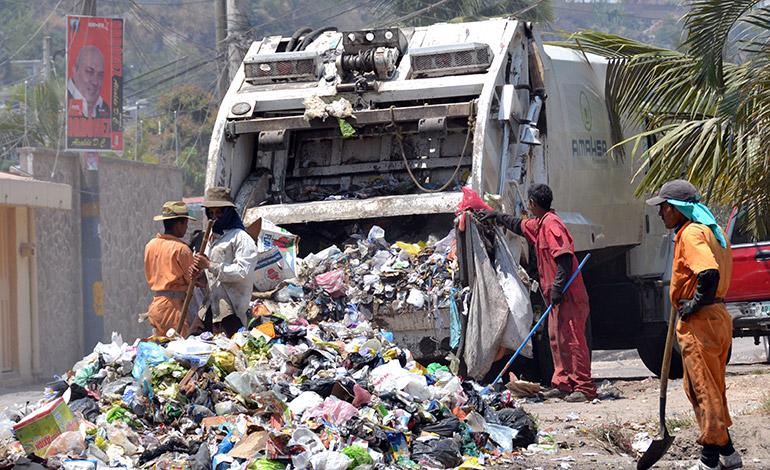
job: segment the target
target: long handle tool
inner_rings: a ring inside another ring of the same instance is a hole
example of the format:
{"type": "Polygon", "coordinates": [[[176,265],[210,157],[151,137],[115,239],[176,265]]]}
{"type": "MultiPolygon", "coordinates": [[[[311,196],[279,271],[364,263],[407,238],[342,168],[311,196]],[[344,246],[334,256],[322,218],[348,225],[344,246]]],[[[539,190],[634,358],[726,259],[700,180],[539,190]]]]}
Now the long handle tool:
{"type": "Polygon", "coordinates": [[[672,445],[674,437],[670,435],[667,429],[665,421],[666,397],[670,366],[672,354],[673,342],[677,317],[677,312],[672,308],[670,315],[660,379],[659,415],[660,423],[660,439],[654,440],[639,460],[637,464],[637,470],[645,470],[651,468],[655,463],[659,461],[672,445]]]}
{"type": "MultiPolygon", "coordinates": [[[[181,334],[183,328],[186,320],[188,307],[191,301],[195,285],[195,280],[191,279],[187,289],[185,298],[182,306],[180,318],[176,330],[177,334],[181,334]]],[[[207,226],[202,242],[196,254],[203,254],[208,244],[214,221],[215,220],[209,220],[207,226]]]]}

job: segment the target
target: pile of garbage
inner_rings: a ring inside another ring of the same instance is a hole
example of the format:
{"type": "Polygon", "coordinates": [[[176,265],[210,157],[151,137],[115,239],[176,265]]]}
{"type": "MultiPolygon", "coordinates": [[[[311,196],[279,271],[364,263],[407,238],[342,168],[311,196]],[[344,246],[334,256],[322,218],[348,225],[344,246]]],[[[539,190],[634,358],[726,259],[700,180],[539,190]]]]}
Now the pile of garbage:
{"type": "Polygon", "coordinates": [[[114,333],[110,344],[100,344],[60,380],[49,385],[44,404],[25,418],[8,409],[0,417],[0,467],[28,460],[56,468],[93,469],[102,467],[147,468],[279,469],[284,468],[326,470],[381,468],[482,468],[485,464],[513,458],[517,449],[531,445],[538,433],[532,420],[507,391],[497,392],[456,376],[446,366],[435,363],[425,366],[415,361],[409,351],[395,346],[390,333],[373,328],[369,321],[348,317],[343,321],[308,322],[304,317],[289,322],[278,314],[260,316],[251,329],[244,328],[229,339],[223,335],[182,338],[152,337],[129,345],[114,333]]]}
{"type": "Polygon", "coordinates": [[[312,321],[318,318],[329,318],[339,321],[346,318],[371,320],[379,316],[391,316],[418,310],[436,312],[440,309],[453,309],[459,312],[460,293],[459,284],[455,279],[458,270],[454,229],[441,239],[432,238],[424,242],[410,243],[399,241],[392,244],[386,240],[384,230],[375,224],[366,235],[357,235],[342,250],[334,245],[300,260],[292,250],[291,233],[272,232],[272,224],[265,222],[271,229],[266,231],[264,224],[261,237],[269,236],[271,241],[259,241],[261,252],[257,267],[257,287],[260,292],[255,293],[255,311],[278,311],[289,320],[302,317],[312,321]]]}

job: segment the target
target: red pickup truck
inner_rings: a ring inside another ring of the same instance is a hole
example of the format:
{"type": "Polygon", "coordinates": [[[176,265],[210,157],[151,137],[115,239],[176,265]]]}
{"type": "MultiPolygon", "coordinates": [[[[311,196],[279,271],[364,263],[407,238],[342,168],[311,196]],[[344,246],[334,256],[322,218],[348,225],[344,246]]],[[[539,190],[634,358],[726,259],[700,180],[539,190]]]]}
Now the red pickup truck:
{"type": "Polygon", "coordinates": [[[731,215],[727,231],[731,241],[733,254],[733,267],[731,283],[725,300],[727,308],[733,319],[734,337],[754,337],[756,344],[764,343],[767,360],[770,361],[769,337],[770,333],[770,220],[765,219],[759,222],[765,226],[761,230],[765,235],[758,238],[750,234],[746,228],[744,212],[735,208],[731,215]]]}

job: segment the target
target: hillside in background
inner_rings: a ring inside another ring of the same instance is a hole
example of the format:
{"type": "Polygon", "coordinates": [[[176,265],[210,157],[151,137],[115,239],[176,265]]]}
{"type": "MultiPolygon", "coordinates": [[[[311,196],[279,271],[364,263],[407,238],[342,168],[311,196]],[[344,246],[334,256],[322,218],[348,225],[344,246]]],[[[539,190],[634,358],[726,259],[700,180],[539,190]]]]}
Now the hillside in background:
{"type": "MultiPolygon", "coordinates": [[[[681,9],[672,3],[641,1],[615,3],[513,0],[490,2],[474,0],[238,0],[242,14],[241,33],[217,45],[213,0],[97,0],[98,16],[124,17],[124,98],[125,158],[182,166],[185,171],[188,194],[199,194],[203,187],[203,174],[212,122],[218,105],[219,93],[218,80],[224,70],[223,45],[236,44],[243,50],[255,39],[274,34],[290,35],[301,27],[317,28],[330,25],[345,29],[480,19],[491,16],[515,13],[525,19],[539,21],[545,39],[557,38],[557,34],[587,29],[610,32],[667,47],[675,47],[679,42],[681,9]]],[[[63,95],[65,55],[65,14],[79,14],[82,0],[3,0],[0,4],[0,169],[7,168],[15,160],[15,148],[24,145],[37,145],[56,148],[59,144],[57,97],[63,95]],[[41,84],[43,36],[52,37],[53,76],[49,84],[41,84]],[[29,131],[24,134],[25,117],[29,131]]]]}

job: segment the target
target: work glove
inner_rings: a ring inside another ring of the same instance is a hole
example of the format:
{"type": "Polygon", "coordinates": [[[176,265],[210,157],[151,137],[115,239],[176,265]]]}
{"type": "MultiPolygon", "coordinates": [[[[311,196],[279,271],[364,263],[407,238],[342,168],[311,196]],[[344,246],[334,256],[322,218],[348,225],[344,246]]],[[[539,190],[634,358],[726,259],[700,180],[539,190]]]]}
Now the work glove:
{"type": "Polygon", "coordinates": [[[698,311],[701,307],[699,296],[698,296],[696,292],[695,298],[688,300],[680,300],[679,302],[678,315],[681,320],[686,320],[689,316],[698,311]]]}
{"type": "Polygon", "coordinates": [[[499,222],[500,217],[502,214],[496,211],[485,211],[483,210],[478,212],[478,220],[482,222],[487,221],[491,221],[495,223],[499,222]]]}
{"type": "Polygon", "coordinates": [[[551,303],[554,305],[559,305],[562,300],[563,296],[562,289],[560,288],[552,288],[550,296],[551,298],[551,303]]]}
{"type": "Polygon", "coordinates": [[[720,278],[719,271],[715,269],[710,269],[698,273],[696,289],[692,299],[683,299],[679,301],[678,313],[680,320],[685,320],[690,316],[698,311],[701,307],[713,303],[720,278]]]}

